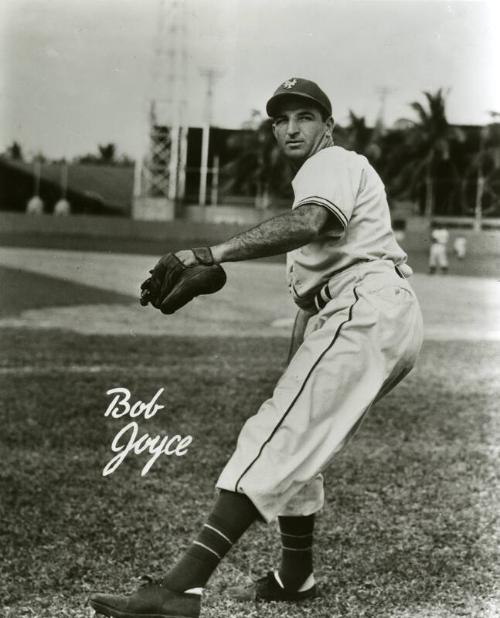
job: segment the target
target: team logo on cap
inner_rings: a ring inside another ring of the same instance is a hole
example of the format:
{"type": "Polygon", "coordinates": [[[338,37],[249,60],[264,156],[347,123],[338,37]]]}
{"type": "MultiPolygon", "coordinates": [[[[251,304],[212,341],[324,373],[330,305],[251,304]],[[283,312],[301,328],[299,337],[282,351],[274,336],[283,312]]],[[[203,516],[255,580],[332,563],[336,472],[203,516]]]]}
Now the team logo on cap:
{"type": "Polygon", "coordinates": [[[283,87],[287,89],[291,89],[293,87],[297,84],[297,79],[293,78],[293,79],[286,80],[283,84],[283,87]]]}

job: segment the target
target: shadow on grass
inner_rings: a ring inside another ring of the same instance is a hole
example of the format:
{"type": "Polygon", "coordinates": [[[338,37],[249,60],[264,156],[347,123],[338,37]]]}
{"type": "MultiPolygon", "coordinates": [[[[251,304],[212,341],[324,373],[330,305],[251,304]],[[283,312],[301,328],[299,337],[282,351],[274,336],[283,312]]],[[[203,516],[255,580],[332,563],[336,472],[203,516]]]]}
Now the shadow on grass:
{"type": "Polygon", "coordinates": [[[0,289],[4,291],[0,296],[0,317],[17,315],[26,310],[38,309],[47,307],[72,306],[98,304],[129,304],[138,300],[134,297],[52,277],[17,269],[0,266],[0,289]]]}

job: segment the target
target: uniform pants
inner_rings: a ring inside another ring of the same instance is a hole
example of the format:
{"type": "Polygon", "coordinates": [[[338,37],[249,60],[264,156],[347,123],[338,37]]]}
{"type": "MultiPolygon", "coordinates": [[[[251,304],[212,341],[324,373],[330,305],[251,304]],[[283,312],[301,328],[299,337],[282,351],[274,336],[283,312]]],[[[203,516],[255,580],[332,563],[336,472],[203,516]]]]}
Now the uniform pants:
{"type": "Polygon", "coordinates": [[[430,268],[434,268],[439,267],[444,269],[448,268],[448,260],[446,252],[446,248],[444,245],[437,243],[433,243],[430,248],[429,265],[430,268]]]}
{"type": "Polygon", "coordinates": [[[330,280],[327,287],[332,300],[310,320],[304,340],[277,384],[271,398],[264,402],[257,413],[248,419],[240,433],[235,451],[218,479],[217,488],[246,494],[266,521],[270,522],[280,515],[309,515],[321,509],[324,500],[322,471],[328,466],[354,433],[372,404],[392,389],[413,367],[422,343],[422,318],[417,299],[409,283],[397,274],[391,262],[382,260],[354,265],[330,280]]]}

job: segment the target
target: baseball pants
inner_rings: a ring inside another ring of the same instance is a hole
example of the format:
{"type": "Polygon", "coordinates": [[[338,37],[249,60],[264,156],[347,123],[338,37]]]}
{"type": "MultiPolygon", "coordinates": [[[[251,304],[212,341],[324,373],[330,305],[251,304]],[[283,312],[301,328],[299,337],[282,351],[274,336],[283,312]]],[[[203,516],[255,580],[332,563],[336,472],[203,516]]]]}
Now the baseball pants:
{"type": "Polygon", "coordinates": [[[354,434],[371,405],[391,390],[413,367],[422,344],[423,330],[420,307],[410,284],[397,273],[392,262],[381,260],[354,265],[333,278],[327,284],[330,301],[309,321],[303,342],[275,387],[272,397],[263,403],[258,412],[247,420],[240,433],[235,451],[219,477],[216,487],[246,494],[266,521],[270,522],[280,515],[309,515],[321,509],[324,501],[323,480],[321,473],[354,434]]]}
{"type": "Polygon", "coordinates": [[[445,246],[438,243],[433,243],[430,248],[429,265],[430,268],[435,268],[439,267],[443,269],[448,268],[448,260],[445,246]]]}

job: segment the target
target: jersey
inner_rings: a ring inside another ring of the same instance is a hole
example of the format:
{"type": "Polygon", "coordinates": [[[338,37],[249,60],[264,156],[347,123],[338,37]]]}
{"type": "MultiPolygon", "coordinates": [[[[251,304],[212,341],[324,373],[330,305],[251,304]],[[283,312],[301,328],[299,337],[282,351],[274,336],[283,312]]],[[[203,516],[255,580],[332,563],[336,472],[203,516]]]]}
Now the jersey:
{"type": "Polygon", "coordinates": [[[292,182],[294,194],[293,209],[305,204],[316,204],[327,208],[332,215],[329,227],[319,239],[287,254],[288,282],[294,297],[305,298],[313,294],[337,272],[361,261],[390,260],[398,267],[406,263],[407,255],[397,243],[392,228],[384,184],[377,173],[365,157],[337,146],[332,146],[321,150],[305,161],[292,182]]]}
{"type": "Polygon", "coordinates": [[[440,228],[432,231],[431,236],[432,241],[441,245],[446,246],[449,240],[449,233],[446,229],[442,228],[440,228]]]}
{"type": "Polygon", "coordinates": [[[460,236],[455,238],[453,248],[454,246],[454,250],[459,258],[464,258],[466,253],[466,250],[467,242],[465,237],[460,236]]]}

